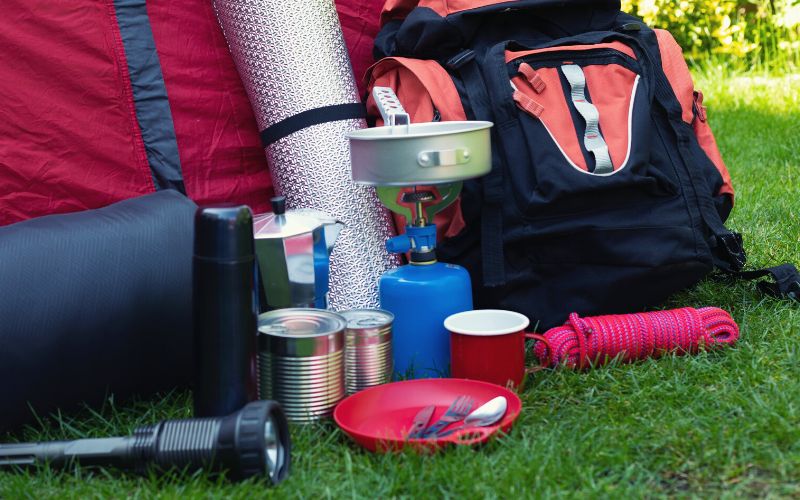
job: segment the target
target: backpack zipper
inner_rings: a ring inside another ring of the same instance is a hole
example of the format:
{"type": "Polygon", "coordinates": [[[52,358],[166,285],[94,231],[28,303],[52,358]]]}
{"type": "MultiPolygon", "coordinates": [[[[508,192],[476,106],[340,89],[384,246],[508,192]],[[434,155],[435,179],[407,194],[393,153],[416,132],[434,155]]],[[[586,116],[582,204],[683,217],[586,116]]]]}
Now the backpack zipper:
{"type": "Polygon", "coordinates": [[[574,50],[562,50],[535,54],[531,54],[512,59],[509,63],[516,73],[522,63],[541,62],[550,62],[562,64],[565,60],[574,61],[579,60],[594,59],[599,56],[620,58],[628,63],[628,65],[638,66],[638,60],[622,52],[613,49],[601,48],[602,49],[574,50]]]}

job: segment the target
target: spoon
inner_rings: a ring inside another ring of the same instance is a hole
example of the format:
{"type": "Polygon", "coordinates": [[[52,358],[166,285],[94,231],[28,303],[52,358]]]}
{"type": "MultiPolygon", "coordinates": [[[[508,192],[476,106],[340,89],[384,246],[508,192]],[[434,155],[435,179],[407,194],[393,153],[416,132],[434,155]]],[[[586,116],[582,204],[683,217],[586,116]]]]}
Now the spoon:
{"type": "Polygon", "coordinates": [[[493,425],[497,422],[505,415],[507,408],[507,402],[506,398],[502,396],[498,396],[473,411],[466,417],[461,425],[455,428],[448,430],[435,438],[443,438],[463,429],[470,427],[484,427],[493,425]]]}

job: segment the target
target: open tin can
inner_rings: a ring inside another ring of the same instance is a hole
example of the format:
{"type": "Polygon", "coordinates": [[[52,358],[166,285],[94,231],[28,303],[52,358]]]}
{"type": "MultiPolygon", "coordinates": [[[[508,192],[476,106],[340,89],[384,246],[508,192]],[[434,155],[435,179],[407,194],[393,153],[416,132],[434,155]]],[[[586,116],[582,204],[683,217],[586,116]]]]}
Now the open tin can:
{"type": "Polygon", "coordinates": [[[285,410],[288,419],[294,422],[311,422],[331,415],[336,405],[345,396],[344,375],[344,332],[347,321],[338,314],[325,310],[305,308],[287,308],[261,314],[258,319],[259,343],[259,399],[273,399],[279,401],[285,410]]]}
{"type": "Polygon", "coordinates": [[[392,373],[392,328],[394,316],[391,312],[379,309],[358,309],[341,312],[347,323],[345,334],[345,379],[346,393],[350,395],[372,386],[388,383],[391,379],[392,373]]]}

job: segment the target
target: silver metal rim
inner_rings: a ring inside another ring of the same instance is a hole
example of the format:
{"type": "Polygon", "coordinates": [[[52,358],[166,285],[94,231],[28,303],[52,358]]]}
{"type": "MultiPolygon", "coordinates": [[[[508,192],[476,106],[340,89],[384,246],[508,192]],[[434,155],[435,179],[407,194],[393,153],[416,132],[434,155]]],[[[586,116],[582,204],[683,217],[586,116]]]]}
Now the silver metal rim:
{"type": "Polygon", "coordinates": [[[438,137],[468,133],[487,129],[493,126],[493,122],[483,121],[451,121],[447,122],[431,122],[411,124],[408,127],[409,132],[402,134],[393,134],[390,127],[376,127],[352,131],[347,134],[347,138],[351,140],[360,141],[401,140],[407,140],[413,138],[423,138],[438,137]]]}

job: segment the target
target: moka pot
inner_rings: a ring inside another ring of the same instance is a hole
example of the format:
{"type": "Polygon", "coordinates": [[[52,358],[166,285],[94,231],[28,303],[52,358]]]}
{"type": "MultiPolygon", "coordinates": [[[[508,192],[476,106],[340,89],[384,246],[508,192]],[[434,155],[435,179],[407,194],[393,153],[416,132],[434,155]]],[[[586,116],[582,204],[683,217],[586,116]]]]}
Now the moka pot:
{"type": "Polygon", "coordinates": [[[335,240],[344,225],[325,213],[308,209],[286,211],[285,196],[272,197],[273,212],[255,216],[253,224],[256,256],[258,261],[262,311],[293,307],[309,307],[326,309],[329,286],[329,263],[335,240]]]}

